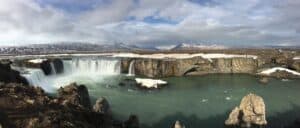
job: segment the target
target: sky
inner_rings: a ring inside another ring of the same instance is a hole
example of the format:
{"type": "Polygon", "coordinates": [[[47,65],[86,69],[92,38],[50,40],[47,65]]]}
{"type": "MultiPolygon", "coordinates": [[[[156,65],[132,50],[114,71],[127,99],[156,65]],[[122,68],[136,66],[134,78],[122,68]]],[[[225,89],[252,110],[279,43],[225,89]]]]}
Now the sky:
{"type": "Polygon", "coordinates": [[[300,0],[1,0],[0,9],[0,46],[9,45],[23,45],[35,43],[76,42],[86,42],[103,44],[122,43],[138,45],[156,45],[165,46],[188,42],[201,43],[207,44],[256,46],[265,45],[300,45],[300,0]]]}

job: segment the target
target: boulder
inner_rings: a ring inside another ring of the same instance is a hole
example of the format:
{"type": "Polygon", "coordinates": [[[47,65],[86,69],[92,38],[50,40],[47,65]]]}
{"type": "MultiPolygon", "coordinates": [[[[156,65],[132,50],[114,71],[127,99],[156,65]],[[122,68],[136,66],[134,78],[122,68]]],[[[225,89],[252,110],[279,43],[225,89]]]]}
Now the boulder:
{"type": "Polygon", "coordinates": [[[243,127],[251,127],[252,125],[263,126],[267,124],[266,117],[265,109],[265,105],[263,100],[261,97],[254,94],[250,93],[242,99],[242,100],[239,107],[237,107],[230,113],[229,117],[225,122],[226,125],[237,125],[243,127]]]}
{"type": "Polygon", "coordinates": [[[111,115],[112,113],[110,109],[110,106],[107,100],[105,99],[107,98],[102,97],[98,99],[97,100],[94,106],[93,107],[93,111],[95,112],[102,113],[107,115],[111,115]]]}
{"type": "Polygon", "coordinates": [[[61,87],[58,91],[58,97],[60,101],[63,105],[71,105],[80,106],[87,109],[91,109],[91,104],[87,88],[83,85],[79,85],[79,86],[75,83],[73,83],[67,86],[63,87],[61,87]]]}

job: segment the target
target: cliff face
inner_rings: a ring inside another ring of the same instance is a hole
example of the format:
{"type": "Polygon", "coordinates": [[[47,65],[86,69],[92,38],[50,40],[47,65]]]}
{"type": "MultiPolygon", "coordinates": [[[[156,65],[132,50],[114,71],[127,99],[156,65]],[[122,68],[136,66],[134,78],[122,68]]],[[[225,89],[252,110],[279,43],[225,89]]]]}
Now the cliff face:
{"type": "MultiPolygon", "coordinates": [[[[222,58],[207,60],[209,59],[204,59],[200,57],[193,57],[195,58],[183,59],[140,59],[142,58],[135,59],[135,63],[134,66],[136,75],[143,75],[149,77],[166,77],[173,76],[194,75],[199,75],[211,73],[248,73],[250,74],[255,72],[258,67],[258,60],[250,58],[222,58]]],[[[122,64],[122,68],[128,69],[128,65],[122,64]]],[[[127,62],[122,62],[125,63],[129,63],[127,62]]],[[[127,60],[122,60],[125,61],[127,60]]]]}

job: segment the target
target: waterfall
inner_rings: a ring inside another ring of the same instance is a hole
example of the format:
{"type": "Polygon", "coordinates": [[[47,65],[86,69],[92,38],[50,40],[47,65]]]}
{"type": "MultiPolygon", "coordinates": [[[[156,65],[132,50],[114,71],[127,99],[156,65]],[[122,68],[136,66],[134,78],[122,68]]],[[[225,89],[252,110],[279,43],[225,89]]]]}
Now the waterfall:
{"type": "Polygon", "coordinates": [[[56,75],[57,74],[56,71],[55,67],[53,62],[50,63],[51,69],[51,74],[56,75]]]}
{"type": "Polygon", "coordinates": [[[115,59],[97,58],[75,58],[71,60],[65,60],[63,61],[64,67],[64,73],[68,74],[69,73],[90,74],[109,75],[120,74],[121,70],[121,63],[119,60],[115,59]]]}
{"type": "Polygon", "coordinates": [[[128,76],[134,76],[135,74],[135,70],[134,63],[135,65],[135,60],[132,60],[130,63],[128,71],[128,76]]]}
{"type": "Polygon", "coordinates": [[[26,68],[27,72],[26,74],[22,74],[22,76],[26,78],[30,85],[36,86],[40,86],[45,89],[48,90],[50,88],[52,88],[48,86],[50,83],[50,81],[47,81],[50,79],[46,78],[50,76],[46,76],[42,70],[40,69],[27,69],[26,68]]]}
{"type": "Polygon", "coordinates": [[[105,76],[106,75],[116,75],[120,74],[121,70],[121,64],[120,60],[116,59],[100,58],[74,58],[70,60],[63,60],[64,69],[62,74],[56,74],[56,71],[53,63],[51,63],[51,67],[52,75],[46,76],[42,70],[43,69],[36,69],[26,68],[24,73],[22,73],[22,76],[26,78],[30,85],[39,86],[49,92],[53,92],[58,88],[61,86],[66,85],[72,82],[76,82],[76,80],[82,76],[84,77],[88,77],[97,79],[101,79],[101,75],[105,76]]]}

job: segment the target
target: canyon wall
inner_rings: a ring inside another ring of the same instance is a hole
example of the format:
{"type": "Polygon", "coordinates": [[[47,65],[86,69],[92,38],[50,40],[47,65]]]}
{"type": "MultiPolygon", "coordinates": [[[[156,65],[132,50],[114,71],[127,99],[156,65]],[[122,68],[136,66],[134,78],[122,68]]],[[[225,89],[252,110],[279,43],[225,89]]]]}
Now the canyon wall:
{"type": "Polygon", "coordinates": [[[46,75],[52,74],[54,69],[58,73],[63,72],[71,66],[66,63],[66,60],[71,60],[72,65],[76,67],[74,70],[78,70],[79,72],[89,71],[90,72],[102,72],[106,69],[111,70],[121,69],[116,72],[119,73],[128,74],[130,70],[131,72],[134,71],[135,75],[137,75],[155,78],[177,76],[200,75],[216,73],[235,73],[256,74],[260,72],[265,69],[276,67],[281,67],[289,69],[295,71],[300,71],[300,60],[295,58],[296,54],[285,54],[281,53],[266,54],[256,54],[252,55],[246,54],[200,54],[156,54],[133,54],[130,53],[126,54],[119,54],[108,56],[100,56],[92,58],[79,58],[75,59],[71,57],[58,59],[56,58],[47,59],[47,58],[39,63],[28,63],[28,59],[17,63],[23,67],[41,68],[46,75]],[[79,70],[78,65],[79,67],[96,67],[86,70],[86,68],[80,68],[84,71],[79,70]],[[108,68],[103,68],[109,66],[114,69],[108,68]],[[81,66],[79,62],[83,63],[81,66]],[[80,61],[82,59],[85,61],[80,61]]]}
{"type": "Polygon", "coordinates": [[[124,73],[128,72],[130,62],[135,60],[134,66],[135,74],[150,77],[157,77],[155,78],[164,77],[177,76],[196,75],[200,75],[214,73],[238,73],[251,74],[255,74],[259,72],[263,69],[266,69],[274,67],[281,67],[289,69],[300,72],[300,60],[296,59],[293,59],[293,57],[287,56],[259,56],[256,58],[237,57],[227,58],[213,58],[209,59],[200,57],[196,57],[184,59],[168,59],[134,58],[122,58],[121,63],[122,72],[124,73]]]}
{"type": "MultiPolygon", "coordinates": [[[[199,75],[211,73],[246,73],[250,74],[255,73],[258,68],[259,64],[259,60],[250,58],[224,58],[210,59],[210,60],[199,57],[193,57],[195,58],[181,59],[146,59],[142,58],[132,59],[122,59],[122,69],[129,69],[128,64],[135,59],[134,68],[136,75],[141,75],[149,77],[165,77],[174,76],[195,75],[199,75]]],[[[125,72],[128,70],[124,71],[125,72]]]]}

